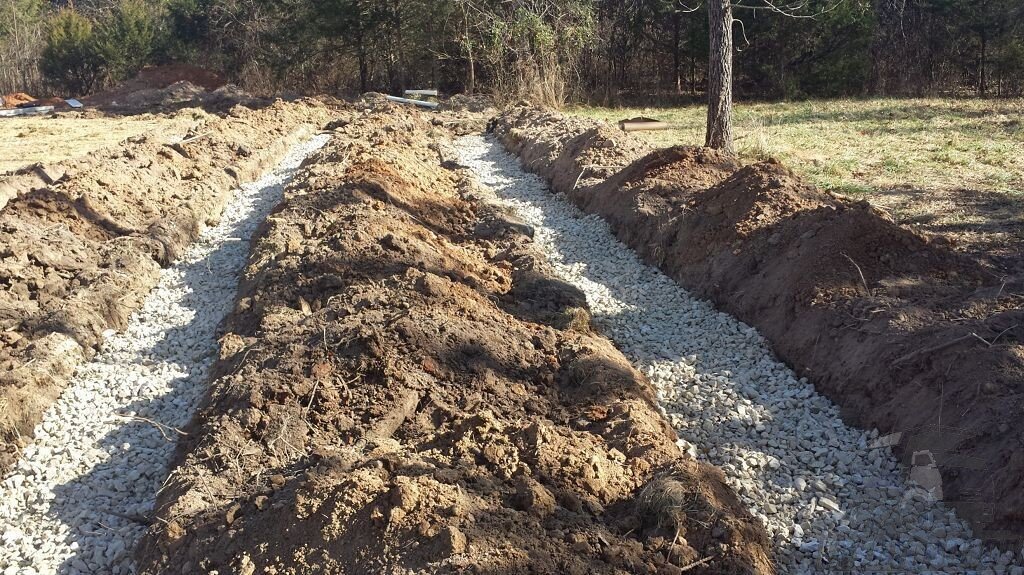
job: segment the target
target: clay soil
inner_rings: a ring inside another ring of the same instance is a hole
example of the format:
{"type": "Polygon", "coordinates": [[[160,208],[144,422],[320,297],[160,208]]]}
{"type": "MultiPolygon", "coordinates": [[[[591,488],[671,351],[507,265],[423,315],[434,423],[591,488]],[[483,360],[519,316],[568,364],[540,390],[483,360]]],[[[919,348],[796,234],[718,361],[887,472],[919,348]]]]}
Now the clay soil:
{"type": "Polygon", "coordinates": [[[1024,427],[1020,414],[1024,382],[1024,278],[1005,274],[1008,268],[951,248],[949,238],[897,224],[866,202],[854,202],[812,188],[780,164],[769,160],[742,168],[730,159],[707,149],[678,147],[656,151],[603,123],[520,107],[500,116],[493,128],[511,150],[583,209],[606,218],[620,239],[687,288],[758,329],[772,342],[775,352],[843,408],[844,417],[854,425],[902,434],[897,450],[910,465],[914,452],[930,451],[941,470],[945,500],[972,522],[979,537],[1017,548],[1024,539],[1024,427]]]}
{"type": "Polygon", "coordinates": [[[772,573],[766,536],[725,484],[720,471],[681,454],[673,431],[657,410],[652,387],[609,342],[591,330],[583,293],[551,276],[547,265],[532,246],[530,228],[489,203],[446,149],[451,133],[426,122],[420,112],[386,106],[336,119],[334,139],[308,161],[256,238],[235,311],[227,322],[210,391],[181,448],[176,468],[159,496],[157,516],[138,554],[143,573],[682,573],[772,573]]]}
{"type": "Polygon", "coordinates": [[[329,110],[317,101],[294,104],[278,103],[258,111],[238,106],[222,118],[196,109],[180,112],[166,121],[180,130],[171,136],[163,132],[147,132],[93,153],[88,157],[33,166],[0,179],[0,471],[11,465],[45,408],[58,396],[77,364],[91,356],[107,330],[121,330],[156,281],[160,267],[174,260],[198,235],[202,226],[216,221],[234,186],[257,176],[285,152],[288,146],[327,121],[329,110]]]}

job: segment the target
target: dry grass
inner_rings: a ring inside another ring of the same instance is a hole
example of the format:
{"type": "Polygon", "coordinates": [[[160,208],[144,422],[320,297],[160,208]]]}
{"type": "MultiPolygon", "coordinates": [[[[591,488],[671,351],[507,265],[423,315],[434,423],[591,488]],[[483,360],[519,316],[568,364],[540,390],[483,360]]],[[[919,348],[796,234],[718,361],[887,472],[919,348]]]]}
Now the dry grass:
{"type": "MultiPolygon", "coordinates": [[[[1024,188],[1024,100],[869,99],[746,104],[737,104],[735,119],[736,144],[742,159],[748,162],[774,156],[824,189],[852,195],[906,186],[922,189],[945,189],[960,188],[1022,194],[1024,188]]],[[[676,124],[670,131],[641,133],[658,146],[703,144],[705,113],[704,106],[666,109],[638,109],[576,108],[573,113],[613,121],[640,114],[676,124]]]]}
{"type": "Polygon", "coordinates": [[[3,152],[0,156],[0,174],[39,162],[48,163],[87,155],[101,148],[116,144],[132,136],[170,126],[173,121],[158,117],[146,115],[137,117],[87,118],[63,117],[28,117],[0,118],[0,140],[3,152]]]}
{"type": "Polygon", "coordinates": [[[636,502],[636,512],[645,524],[674,529],[684,526],[689,515],[695,514],[699,509],[699,494],[690,486],[671,476],[666,476],[654,480],[644,487],[638,495],[636,502]]]}

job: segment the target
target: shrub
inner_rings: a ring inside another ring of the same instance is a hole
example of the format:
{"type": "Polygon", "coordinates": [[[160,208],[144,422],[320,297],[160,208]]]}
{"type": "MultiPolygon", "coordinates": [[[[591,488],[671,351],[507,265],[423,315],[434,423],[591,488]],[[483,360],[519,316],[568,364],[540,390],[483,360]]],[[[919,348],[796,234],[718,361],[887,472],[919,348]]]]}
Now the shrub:
{"type": "Polygon", "coordinates": [[[119,81],[133,75],[149,62],[157,46],[158,30],[155,16],[147,6],[139,0],[124,0],[115,9],[110,17],[100,23],[94,37],[95,51],[101,58],[107,80],[119,81]]]}
{"type": "Polygon", "coordinates": [[[47,79],[66,94],[80,95],[94,91],[113,81],[120,81],[134,74],[151,60],[161,42],[157,16],[142,0],[122,0],[107,17],[96,24],[74,9],[62,9],[50,21],[40,67],[47,79]]]}
{"type": "Polygon", "coordinates": [[[47,30],[40,68],[46,78],[60,89],[71,95],[85,94],[92,91],[102,83],[104,72],[104,62],[96,48],[94,27],[91,21],[72,9],[65,9],[58,12],[51,20],[47,30]]]}
{"type": "Polygon", "coordinates": [[[170,58],[191,61],[196,59],[201,52],[201,48],[210,40],[210,17],[214,9],[213,2],[206,0],[167,0],[166,7],[168,32],[166,46],[167,53],[170,58]]]}

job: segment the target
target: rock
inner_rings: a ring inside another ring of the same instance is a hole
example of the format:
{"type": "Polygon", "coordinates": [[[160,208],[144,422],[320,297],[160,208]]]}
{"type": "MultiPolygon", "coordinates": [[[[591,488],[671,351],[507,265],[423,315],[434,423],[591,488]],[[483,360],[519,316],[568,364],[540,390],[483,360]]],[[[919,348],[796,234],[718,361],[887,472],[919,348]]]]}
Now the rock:
{"type": "Polygon", "coordinates": [[[829,498],[825,497],[819,497],[818,504],[823,508],[831,512],[836,512],[840,511],[840,507],[838,503],[829,498]]]}
{"type": "Polygon", "coordinates": [[[434,538],[434,547],[440,557],[448,557],[466,552],[467,548],[467,539],[461,530],[453,526],[447,526],[434,538]]]}
{"type": "Polygon", "coordinates": [[[390,496],[392,505],[405,511],[409,511],[413,509],[419,501],[420,494],[417,485],[410,481],[403,481],[392,488],[390,496]]]}
{"type": "Polygon", "coordinates": [[[799,547],[800,551],[806,554],[812,554],[818,551],[820,547],[820,543],[816,540],[811,540],[801,543],[799,547]]]}
{"type": "Polygon", "coordinates": [[[536,516],[543,517],[549,515],[555,510],[556,504],[555,498],[548,489],[532,478],[526,477],[520,477],[517,483],[517,501],[520,508],[527,511],[536,516]]]}
{"type": "Polygon", "coordinates": [[[52,165],[37,164],[34,168],[37,175],[48,185],[53,185],[64,179],[67,171],[56,165],[52,165]]]}

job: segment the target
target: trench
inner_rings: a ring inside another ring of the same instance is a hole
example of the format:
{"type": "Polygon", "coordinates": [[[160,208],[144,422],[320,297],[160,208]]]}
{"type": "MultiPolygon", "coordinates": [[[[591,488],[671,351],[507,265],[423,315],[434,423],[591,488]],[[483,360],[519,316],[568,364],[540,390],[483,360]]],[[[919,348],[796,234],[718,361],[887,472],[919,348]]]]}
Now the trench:
{"type": "Polygon", "coordinates": [[[80,367],[62,395],[47,411],[35,431],[35,441],[23,450],[16,465],[0,484],[0,539],[3,543],[0,570],[4,575],[109,573],[114,575],[134,573],[133,553],[136,542],[147,529],[156,496],[165,482],[176,446],[204,394],[209,371],[218,353],[218,325],[233,307],[237,285],[249,253],[249,240],[271,209],[281,201],[284,187],[290,182],[304,158],[326,143],[328,136],[320,135],[294,146],[276,167],[254,182],[238,187],[216,226],[207,228],[175,265],[162,270],[158,285],[149,293],[123,333],[107,333],[100,351],[92,361],[80,367]]]}
{"type": "Polygon", "coordinates": [[[539,177],[526,171],[493,137],[468,136],[458,142],[461,163],[469,166],[481,183],[535,229],[535,239],[562,279],[585,291],[596,324],[657,387],[662,407],[680,436],[680,448],[722,469],[729,483],[772,536],[779,573],[872,572],[927,573],[1024,573],[1019,555],[989,547],[972,536],[969,526],[941,502],[941,481],[925,456],[906,478],[884,437],[844,425],[837,407],[775,357],[758,331],[700,301],[659,271],[641,262],[634,252],[619,242],[598,216],[584,214],[559,195],[553,194],[539,177]]]}

